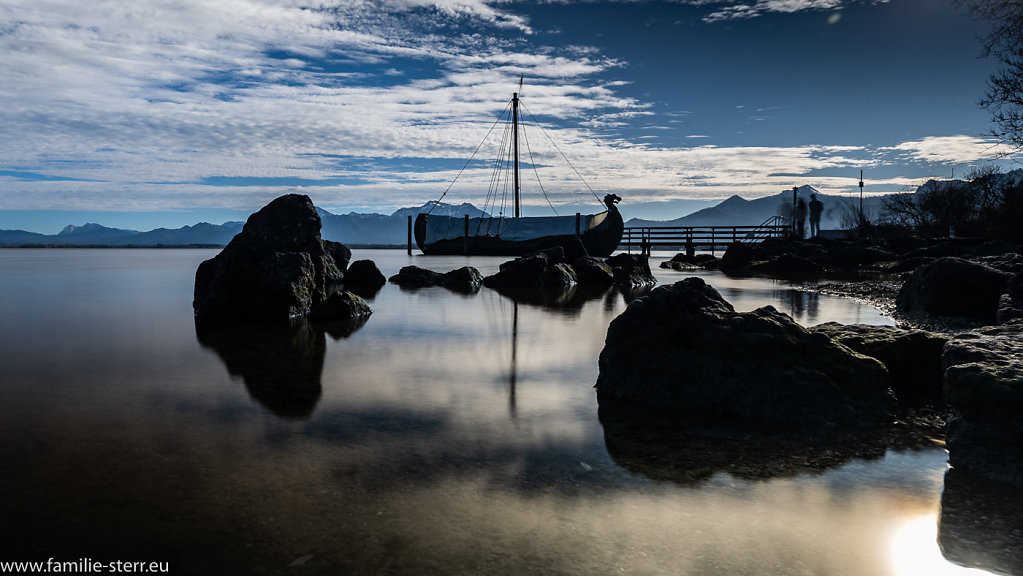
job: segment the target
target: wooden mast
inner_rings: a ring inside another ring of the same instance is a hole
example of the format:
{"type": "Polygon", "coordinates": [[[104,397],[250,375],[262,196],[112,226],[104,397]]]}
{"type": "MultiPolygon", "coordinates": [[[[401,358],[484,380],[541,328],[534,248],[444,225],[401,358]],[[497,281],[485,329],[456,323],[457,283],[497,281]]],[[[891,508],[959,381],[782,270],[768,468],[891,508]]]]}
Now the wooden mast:
{"type": "MultiPolygon", "coordinates": [[[[515,218],[520,218],[520,194],[519,171],[519,146],[518,139],[519,135],[518,126],[518,104],[519,106],[518,92],[513,93],[512,103],[513,105],[513,135],[514,157],[514,214],[515,218]]],[[[520,81],[520,90],[521,88],[521,79],[520,81]]]]}

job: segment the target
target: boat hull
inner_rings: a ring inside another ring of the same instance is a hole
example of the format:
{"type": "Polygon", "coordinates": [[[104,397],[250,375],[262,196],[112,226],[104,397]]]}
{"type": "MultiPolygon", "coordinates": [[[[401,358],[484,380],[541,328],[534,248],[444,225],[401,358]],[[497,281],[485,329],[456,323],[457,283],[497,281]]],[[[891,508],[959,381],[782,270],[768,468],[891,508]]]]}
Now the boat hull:
{"type": "Polygon", "coordinates": [[[463,235],[427,241],[427,224],[430,218],[453,218],[444,216],[417,215],[414,231],[417,245],[424,255],[474,255],[519,256],[532,252],[566,244],[578,238],[591,256],[605,257],[611,255],[620,243],[624,228],[624,222],[617,209],[610,209],[600,223],[577,234],[552,234],[513,240],[490,235],[468,236],[463,235]]]}

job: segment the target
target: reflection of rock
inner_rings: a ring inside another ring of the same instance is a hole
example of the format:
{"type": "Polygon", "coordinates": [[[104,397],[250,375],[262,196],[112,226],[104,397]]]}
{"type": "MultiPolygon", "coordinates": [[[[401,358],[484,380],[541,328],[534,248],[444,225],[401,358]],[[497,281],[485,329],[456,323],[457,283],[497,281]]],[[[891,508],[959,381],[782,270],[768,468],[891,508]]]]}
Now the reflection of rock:
{"type": "Polygon", "coordinates": [[[648,421],[658,420],[682,426],[717,426],[733,424],[761,430],[890,423],[894,406],[886,368],[877,360],[856,354],[823,334],[813,334],[770,306],[747,313],[739,313],[700,278],[689,278],[668,286],[661,286],[633,303],[609,325],[605,346],[600,355],[597,388],[602,416],[648,421]]]}
{"type": "Polygon", "coordinates": [[[1000,297],[1005,290],[1008,274],[987,266],[958,258],[943,257],[916,269],[900,290],[896,300],[897,309],[901,313],[922,313],[934,316],[963,316],[975,318],[987,322],[994,322],[1000,297]]]}
{"type": "Polygon", "coordinates": [[[946,474],[941,500],[941,514],[938,529],[938,542],[945,557],[949,560],[963,566],[985,570],[1000,574],[1023,574],[1023,500],[1019,496],[1018,489],[998,484],[952,468],[946,474]]]}
{"type": "Polygon", "coordinates": [[[224,363],[230,374],[242,377],[251,396],[273,413],[286,418],[305,419],[311,415],[321,395],[321,377],[326,347],[323,331],[304,324],[295,326],[281,325],[266,325],[239,327],[208,326],[196,321],[196,334],[201,345],[213,349],[224,363]]]}
{"type": "Polygon", "coordinates": [[[951,466],[999,481],[1023,486],[1023,419],[1019,418],[1023,410],[1023,323],[1012,323],[1001,326],[984,328],[957,335],[946,344],[941,358],[945,374],[944,392],[949,405],[960,416],[949,427],[947,444],[951,466]]]}
{"type": "Polygon", "coordinates": [[[344,283],[345,289],[353,293],[366,298],[371,298],[386,284],[387,279],[378,268],[374,262],[370,260],[359,260],[351,263],[348,268],[345,274],[344,283]]]}
{"type": "Polygon", "coordinates": [[[338,289],[351,256],[349,249],[338,243],[322,240],[320,236],[321,220],[308,196],[291,194],[277,198],[249,217],[242,231],[215,257],[200,264],[196,272],[193,306],[196,317],[205,321],[248,322],[287,322],[305,317],[314,305],[330,296],[338,289]]]}
{"type": "Polygon", "coordinates": [[[891,377],[892,387],[901,405],[911,405],[926,401],[933,401],[942,399],[942,381],[941,354],[948,337],[932,332],[904,329],[891,326],[845,325],[832,322],[811,327],[810,332],[821,332],[858,353],[876,358],[886,366],[891,377]]]}
{"type": "Polygon", "coordinates": [[[616,463],[631,472],[657,480],[674,482],[685,485],[698,485],[720,472],[747,479],[766,479],[806,473],[817,473],[843,464],[854,459],[876,459],[884,456],[888,446],[885,433],[879,430],[854,434],[826,434],[779,436],[746,435],[740,431],[733,435],[719,431],[712,435],[701,435],[673,427],[648,427],[617,422],[603,422],[607,451],[616,463]]]}
{"type": "Polygon", "coordinates": [[[587,302],[604,298],[612,294],[612,288],[607,286],[579,285],[561,289],[552,289],[540,287],[512,287],[495,289],[498,293],[518,303],[540,307],[554,311],[573,314],[581,310],[587,302]]]}

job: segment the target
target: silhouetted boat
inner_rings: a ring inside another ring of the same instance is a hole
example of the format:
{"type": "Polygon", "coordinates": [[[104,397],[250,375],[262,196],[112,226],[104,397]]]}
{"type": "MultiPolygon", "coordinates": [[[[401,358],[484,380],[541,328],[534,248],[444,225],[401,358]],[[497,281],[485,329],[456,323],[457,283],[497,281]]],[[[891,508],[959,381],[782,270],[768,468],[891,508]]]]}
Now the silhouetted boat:
{"type": "Polygon", "coordinates": [[[486,216],[476,218],[435,215],[420,213],[415,220],[414,233],[417,246],[425,255],[487,255],[516,256],[571,242],[579,238],[591,256],[608,256],[618,247],[624,230],[624,221],[616,205],[622,198],[614,194],[607,194],[603,200],[607,210],[593,214],[579,214],[568,216],[536,217],[520,217],[518,93],[514,93],[511,102],[512,112],[514,183],[514,217],[486,216]]]}

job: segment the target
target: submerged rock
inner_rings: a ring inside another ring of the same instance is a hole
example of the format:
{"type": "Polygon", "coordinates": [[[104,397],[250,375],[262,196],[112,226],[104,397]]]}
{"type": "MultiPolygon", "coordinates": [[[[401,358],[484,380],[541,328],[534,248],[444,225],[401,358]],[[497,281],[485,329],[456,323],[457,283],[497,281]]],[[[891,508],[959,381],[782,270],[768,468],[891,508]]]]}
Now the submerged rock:
{"type": "Polygon", "coordinates": [[[483,284],[483,277],[476,268],[466,266],[443,274],[438,272],[410,265],[402,268],[398,274],[392,276],[389,281],[402,287],[414,289],[435,286],[441,286],[456,292],[467,293],[476,293],[483,284]]]}
{"type": "Polygon", "coordinates": [[[596,385],[602,417],[656,421],[682,426],[707,427],[735,425],[759,430],[798,429],[890,423],[895,405],[887,371],[879,361],[853,352],[825,335],[810,332],[770,306],[740,314],[701,278],[688,278],[669,286],[662,286],[630,304],[625,311],[611,322],[599,361],[599,374],[596,385]]]}
{"type": "Polygon", "coordinates": [[[390,282],[406,288],[420,288],[438,285],[443,274],[431,270],[412,265],[401,267],[397,274],[391,276],[388,280],[390,282]]]}
{"type": "Polygon", "coordinates": [[[951,466],[998,481],[1023,487],[1023,419],[1019,418],[1023,410],[1023,323],[1015,322],[1002,326],[984,328],[957,335],[946,344],[942,356],[945,397],[958,417],[949,427],[947,445],[951,466]]]}
{"type": "Polygon", "coordinates": [[[242,231],[215,257],[200,264],[196,272],[193,307],[196,318],[208,322],[286,322],[298,320],[308,315],[312,307],[340,290],[345,270],[351,257],[350,249],[341,244],[323,240],[320,236],[321,220],[308,196],[291,194],[277,198],[249,217],[242,231]]]}

